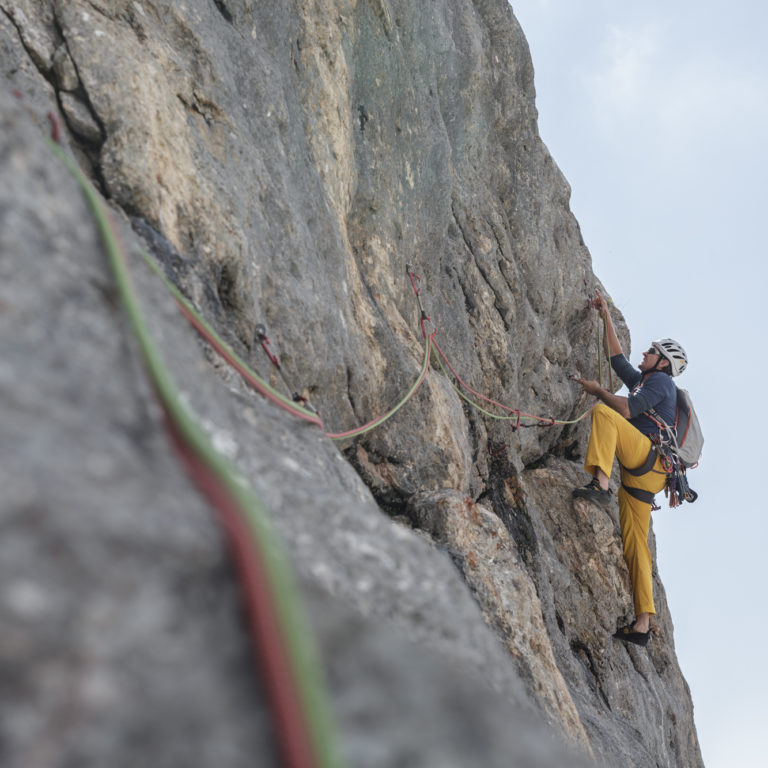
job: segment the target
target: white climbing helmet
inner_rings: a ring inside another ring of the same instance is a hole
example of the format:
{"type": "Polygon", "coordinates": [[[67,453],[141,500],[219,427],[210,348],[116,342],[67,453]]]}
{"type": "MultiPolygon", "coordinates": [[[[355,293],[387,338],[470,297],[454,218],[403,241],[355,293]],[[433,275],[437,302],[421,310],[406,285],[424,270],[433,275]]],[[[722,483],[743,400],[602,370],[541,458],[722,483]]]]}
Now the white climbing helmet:
{"type": "Polygon", "coordinates": [[[678,376],[686,369],[688,361],[685,351],[680,344],[673,339],[669,338],[662,338],[652,342],[652,346],[658,350],[659,354],[669,361],[670,367],[670,372],[673,377],[678,376]]]}

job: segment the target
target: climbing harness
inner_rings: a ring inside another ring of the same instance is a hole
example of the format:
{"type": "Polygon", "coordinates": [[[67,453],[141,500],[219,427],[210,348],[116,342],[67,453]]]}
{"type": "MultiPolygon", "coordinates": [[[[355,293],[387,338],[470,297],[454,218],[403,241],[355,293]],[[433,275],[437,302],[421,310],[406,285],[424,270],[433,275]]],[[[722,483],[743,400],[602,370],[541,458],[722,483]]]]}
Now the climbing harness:
{"type": "MultiPolygon", "coordinates": [[[[291,571],[260,500],[226,459],[214,449],[208,436],[188,411],[150,334],[131,280],[127,258],[108,213],[97,192],[63,148],[56,143],[56,133],[48,143],[79,184],[91,209],[106,250],[121,300],[157,397],[162,407],[170,436],[191,476],[217,512],[230,542],[247,606],[254,653],[259,662],[275,726],[276,736],[283,763],[287,768],[339,768],[343,766],[317,660],[291,571]]],[[[233,356],[228,359],[244,376],[248,372],[233,356]]],[[[189,318],[195,326],[205,328],[205,324],[193,314],[189,318]]]]}
{"type": "Polygon", "coordinates": [[[679,506],[684,501],[691,503],[697,501],[698,495],[688,484],[686,471],[688,467],[681,457],[681,451],[676,429],[678,422],[677,415],[675,421],[675,426],[669,426],[653,408],[646,414],[659,426],[659,432],[653,436],[667,476],[665,488],[665,494],[669,501],[669,506],[673,508],[679,506]]]}
{"type": "MultiPolygon", "coordinates": [[[[648,436],[651,441],[651,447],[644,463],[640,466],[632,469],[622,466],[623,471],[632,476],[641,476],[651,472],[660,472],[653,468],[658,457],[662,468],[661,473],[667,475],[664,490],[670,507],[674,508],[686,501],[693,504],[699,496],[688,483],[686,471],[687,467],[681,457],[675,428],[669,426],[661,419],[656,411],[652,409],[646,413],[660,428],[658,432],[648,436]]],[[[635,498],[652,505],[653,511],[661,508],[655,504],[655,494],[648,491],[623,484],[622,488],[635,498]]]]}
{"type": "MultiPolygon", "coordinates": [[[[651,440],[651,447],[644,463],[640,466],[636,468],[628,468],[622,465],[622,469],[628,474],[632,476],[639,477],[649,473],[659,471],[653,469],[657,458],[660,454],[658,443],[655,435],[649,437],[651,440]]],[[[654,511],[661,508],[655,504],[655,495],[653,492],[628,485],[622,482],[622,488],[630,495],[644,503],[650,504],[654,511]]],[[[667,472],[665,460],[661,462],[665,473],[667,472]]]]}

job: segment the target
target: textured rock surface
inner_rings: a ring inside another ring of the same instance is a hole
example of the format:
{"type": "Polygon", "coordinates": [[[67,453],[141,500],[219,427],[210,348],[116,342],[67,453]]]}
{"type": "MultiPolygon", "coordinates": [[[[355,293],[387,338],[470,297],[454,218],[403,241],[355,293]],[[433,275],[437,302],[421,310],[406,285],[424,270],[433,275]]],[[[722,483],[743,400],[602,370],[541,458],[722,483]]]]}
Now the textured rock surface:
{"type": "Polygon", "coordinates": [[[346,429],[387,411],[415,380],[421,361],[417,306],[405,268],[415,264],[441,347],[473,387],[529,412],[568,419],[585,410],[566,374],[597,372],[594,318],[585,306],[594,279],[587,250],[568,207],[569,187],[537,135],[531,62],[522,32],[504,0],[292,2],[132,2],[0,0],[1,109],[0,160],[5,183],[0,191],[0,373],[4,415],[0,429],[0,617],[5,628],[0,639],[0,761],[5,765],[243,765],[272,751],[258,686],[253,678],[232,575],[219,531],[169,447],[119,307],[92,219],[74,183],[42,141],[48,111],[61,115],[64,142],[98,186],[119,219],[151,327],[192,407],[221,450],[234,459],[270,508],[305,587],[350,764],[372,766],[563,765],[563,746],[611,766],[630,754],[637,766],[700,766],[690,696],[675,659],[672,626],[658,577],[659,631],[646,650],[615,646],[609,635],[631,606],[615,516],[567,499],[570,488],[583,481],[577,457],[585,426],[520,430],[471,411],[436,369],[414,399],[383,426],[354,442],[336,444],[257,397],[184,324],[164,288],[135,255],[147,247],[236,350],[284,391],[304,390],[333,430],[346,429]],[[253,336],[257,323],[266,323],[284,372],[277,376],[253,336]]]}

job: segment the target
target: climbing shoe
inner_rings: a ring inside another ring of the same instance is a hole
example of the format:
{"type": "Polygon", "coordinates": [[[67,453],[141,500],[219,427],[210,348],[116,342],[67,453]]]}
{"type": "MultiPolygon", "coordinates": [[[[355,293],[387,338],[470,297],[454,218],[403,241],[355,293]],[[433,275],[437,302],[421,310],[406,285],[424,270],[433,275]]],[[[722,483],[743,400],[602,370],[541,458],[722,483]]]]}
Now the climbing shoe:
{"type": "Polygon", "coordinates": [[[610,503],[612,499],[612,492],[610,489],[604,490],[601,488],[597,479],[593,478],[587,485],[581,488],[574,489],[571,495],[575,498],[582,498],[602,504],[610,503]]]}
{"type": "Polygon", "coordinates": [[[613,636],[614,638],[628,643],[632,643],[641,646],[646,646],[650,638],[651,632],[650,628],[646,633],[635,632],[632,625],[627,625],[620,628],[613,636]]]}

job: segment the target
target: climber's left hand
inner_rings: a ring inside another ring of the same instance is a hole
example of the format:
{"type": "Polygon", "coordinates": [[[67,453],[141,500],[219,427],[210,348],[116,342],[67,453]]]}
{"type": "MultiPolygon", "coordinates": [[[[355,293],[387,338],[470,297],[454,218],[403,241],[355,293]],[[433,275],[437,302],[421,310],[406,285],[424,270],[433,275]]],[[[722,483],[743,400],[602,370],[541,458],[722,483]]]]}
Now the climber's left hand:
{"type": "Polygon", "coordinates": [[[602,388],[599,383],[595,380],[590,380],[579,378],[575,379],[575,381],[580,384],[585,392],[592,395],[597,395],[602,388]]]}

